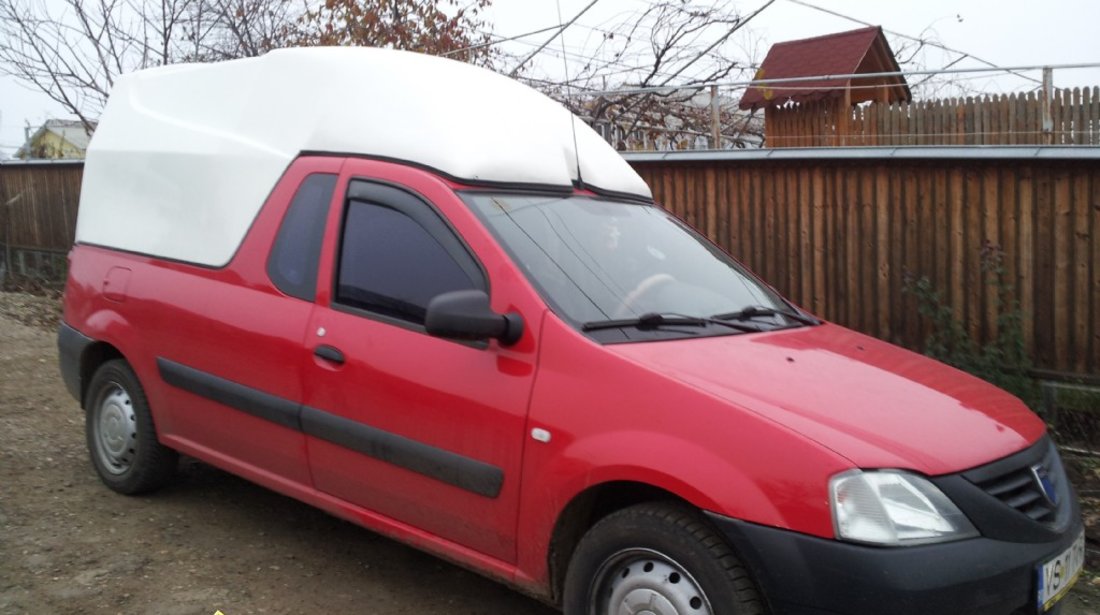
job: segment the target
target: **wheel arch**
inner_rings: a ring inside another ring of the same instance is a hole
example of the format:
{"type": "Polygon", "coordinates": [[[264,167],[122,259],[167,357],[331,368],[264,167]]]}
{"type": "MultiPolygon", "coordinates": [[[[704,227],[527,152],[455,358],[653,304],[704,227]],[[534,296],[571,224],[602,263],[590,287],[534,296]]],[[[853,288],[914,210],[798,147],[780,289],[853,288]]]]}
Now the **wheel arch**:
{"type": "Polygon", "coordinates": [[[696,505],[669,490],[648,483],[630,480],[615,480],[591,486],[577,494],[565,505],[554,524],[547,554],[551,602],[556,605],[560,605],[562,597],[566,571],[573,553],[584,534],[601,519],[619,510],[641,503],[666,501],[680,503],[698,509],[696,505]]]}
{"type": "Polygon", "coordinates": [[[80,377],[80,404],[82,408],[86,408],[88,386],[95,372],[106,362],[116,359],[128,361],[121,351],[113,345],[104,341],[94,341],[84,351],[81,356],[79,371],[80,377]]]}

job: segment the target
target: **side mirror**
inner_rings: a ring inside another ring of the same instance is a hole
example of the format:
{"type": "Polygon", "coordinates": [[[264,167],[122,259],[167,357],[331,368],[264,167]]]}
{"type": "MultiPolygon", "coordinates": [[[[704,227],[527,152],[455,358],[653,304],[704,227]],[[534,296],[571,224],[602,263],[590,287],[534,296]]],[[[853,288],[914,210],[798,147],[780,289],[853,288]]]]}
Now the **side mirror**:
{"type": "Polygon", "coordinates": [[[512,313],[501,315],[492,311],[487,293],[480,290],[463,290],[444,293],[433,298],[427,306],[425,324],[427,332],[433,336],[456,339],[475,340],[498,339],[502,345],[510,345],[519,341],[523,332],[523,320],[518,314],[512,313]]]}

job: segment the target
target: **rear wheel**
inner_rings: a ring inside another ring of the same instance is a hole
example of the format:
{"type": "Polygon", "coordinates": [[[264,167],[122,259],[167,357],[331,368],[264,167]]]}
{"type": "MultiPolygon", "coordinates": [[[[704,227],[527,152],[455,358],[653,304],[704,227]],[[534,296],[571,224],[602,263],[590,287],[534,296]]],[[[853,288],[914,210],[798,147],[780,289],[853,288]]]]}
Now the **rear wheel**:
{"type": "Polygon", "coordinates": [[[97,370],[90,381],[86,399],[86,439],[92,462],[102,481],[113,490],[126,494],[135,494],[159,488],[171,479],[177,467],[178,457],[176,452],[160,444],[144,392],[134,372],[124,360],[116,359],[105,363],[97,370]]]}
{"type": "Polygon", "coordinates": [[[736,559],[726,543],[697,512],[685,506],[669,503],[651,503],[634,506],[615,512],[598,522],[582,539],[573,555],[566,576],[564,595],[564,615],[759,615],[764,612],[762,600],[742,564],[736,559]]]}

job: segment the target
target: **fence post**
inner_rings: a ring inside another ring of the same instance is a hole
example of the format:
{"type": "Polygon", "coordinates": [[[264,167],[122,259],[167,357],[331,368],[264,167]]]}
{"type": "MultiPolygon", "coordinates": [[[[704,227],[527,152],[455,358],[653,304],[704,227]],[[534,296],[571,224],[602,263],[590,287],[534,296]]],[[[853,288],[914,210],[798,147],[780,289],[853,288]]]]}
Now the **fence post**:
{"type": "Polygon", "coordinates": [[[1053,120],[1051,110],[1051,104],[1053,92],[1053,69],[1050,67],[1044,67],[1042,73],[1041,115],[1042,131],[1041,143],[1045,145],[1049,145],[1053,144],[1053,120]]]}
{"type": "Polygon", "coordinates": [[[721,149],[720,111],[718,95],[718,85],[710,85],[711,107],[711,149],[721,149]]]}
{"type": "Polygon", "coordinates": [[[12,213],[14,204],[21,199],[24,193],[20,193],[9,199],[2,205],[5,213],[5,257],[4,262],[6,275],[11,275],[14,271],[14,265],[12,259],[12,241],[11,239],[12,229],[14,225],[12,221],[12,213]]]}

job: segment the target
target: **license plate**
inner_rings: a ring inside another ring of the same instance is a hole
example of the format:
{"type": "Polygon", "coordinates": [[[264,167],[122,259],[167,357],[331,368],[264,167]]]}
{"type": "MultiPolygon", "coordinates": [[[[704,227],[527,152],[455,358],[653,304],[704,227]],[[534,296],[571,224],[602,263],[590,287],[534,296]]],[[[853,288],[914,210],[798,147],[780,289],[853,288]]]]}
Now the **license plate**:
{"type": "Polygon", "coordinates": [[[1045,563],[1037,570],[1038,578],[1038,599],[1039,611],[1044,612],[1050,609],[1067,594],[1080,575],[1083,567],[1085,548],[1085,539],[1083,531],[1069,548],[1045,563]]]}

